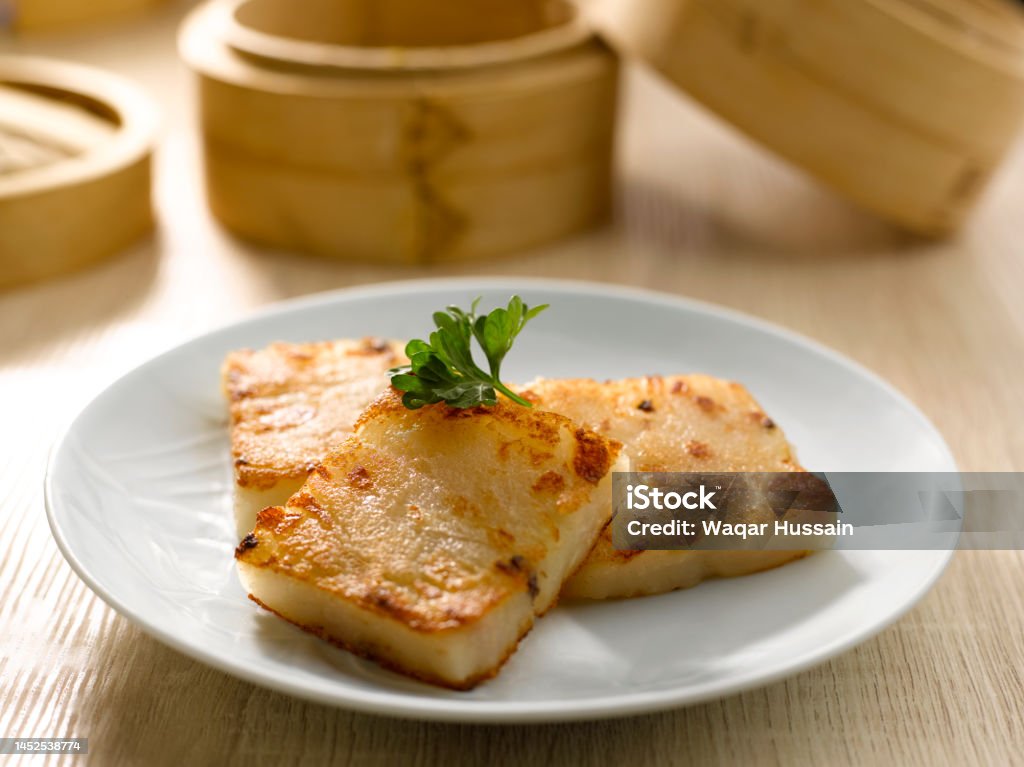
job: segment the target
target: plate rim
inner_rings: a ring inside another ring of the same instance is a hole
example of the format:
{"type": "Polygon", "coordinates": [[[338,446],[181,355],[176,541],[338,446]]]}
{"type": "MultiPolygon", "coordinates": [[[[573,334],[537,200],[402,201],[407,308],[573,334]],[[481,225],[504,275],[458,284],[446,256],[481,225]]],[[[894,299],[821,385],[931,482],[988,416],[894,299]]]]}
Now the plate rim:
{"type": "MultiPolygon", "coordinates": [[[[916,606],[945,572],[955,550],[941,551],[923,581],[903,602],[841,638],[822,645],[792,661],[781,663],[768,672],[749,672],[725,683],[709,682],[684,688],[628,693],[566,703],[543,701],[485,701],[411,697],[400,691],[347,690],[341,695],[308,687],[221,656],[183,640],[140,616],[97,582],[62,533],[53,498],[53,463],[83,415],[117,383],[184,347],[248,323],[352,299],[399,295],[420,290],[444,290],[471,287],[482,290],[537,288],[598,297],[628,299],[706,314],[780,337],[824,357],[878,387],[902,405],[935,441],[953,471],[959,470],[954,455],[940,431],[914,403],[896,387],[860,363],[806,335],[742,311],[703,300],[639,287],[592,281],[506,275],[481,277],[463,276],[386,281],[333,289],[271,302],[168,347],[118,375],[95,394],[59,432],[49,452],[43,482],[43,497],[48,526],[61,554],[78,577],[109,607],[164,645],[220,671],[268,689],[334,707],[399,718],[457,723],[522,724],[606,719],[633,716],[692,705],[767,686],[830,660],[885,630],[916,606]]],[[[884,554],[897,556],[903,553],[895,550],[884,554]]],[[[829,556],[836,552],[822,552],[817,556],[829,556]]]]}

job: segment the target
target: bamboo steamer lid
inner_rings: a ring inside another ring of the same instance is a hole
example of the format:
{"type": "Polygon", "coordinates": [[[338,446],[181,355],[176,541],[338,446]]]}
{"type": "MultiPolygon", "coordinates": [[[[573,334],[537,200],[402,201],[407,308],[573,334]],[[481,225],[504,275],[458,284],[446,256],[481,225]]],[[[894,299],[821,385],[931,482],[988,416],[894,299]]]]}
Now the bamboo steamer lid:
{"type": "Polygon", "coordinates": [[[928,235],[946,235],[962,225],[990,176],[1017,137],[1024,122],[1024,10],[1005,0],[599,0],[593,9],[597,25],[619,47],[643,59],[671,81],[743,131],[861,205],[909,229],[928,235]]]}
{"type": "Polygon", "coordinates": [[[232,232],[256,242],[331,257],[415,263],[474,259],[539,245],[601,222],[609,211],[618,60],[568,4],[549,0],[450,0],[441,7],[412,0],[304,0],[300,7],[287,0],[224,0],[198,8],[183,26],[179,43],[184,60],[198,75],[206,183],[211,211],[232,232]]]}
{"type": "Polygon", "coordinates": [[[117,252],[151,228],[150,185],[150,159],[157,123],[156,109],[147,96],[121,78],[90,68],[44,59],[16,56],[0,56],[0,288],[64,273],[117,252]]]}

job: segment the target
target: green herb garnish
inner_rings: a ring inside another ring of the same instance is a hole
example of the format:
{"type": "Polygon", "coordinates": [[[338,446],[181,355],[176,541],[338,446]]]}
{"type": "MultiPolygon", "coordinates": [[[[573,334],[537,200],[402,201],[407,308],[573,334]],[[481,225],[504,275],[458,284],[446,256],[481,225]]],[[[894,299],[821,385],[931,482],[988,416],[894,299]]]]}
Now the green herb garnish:
{"type": "Polygon", "coordinates": [[[405,352],[411,364],[389,370],[392,385],[404,393],[402,401],[406,408],[417,409],[425,405],[443,402],[453,407],[460,408],[497,404],[497,391],[523,407],[531,407],[531,403],[517,395],[500,381],[500,368],[515,339],[529,320],[547,308],[547,304],[530,308],[517,295],[512,297],[506,308],[497,308],[484,316],[477,316],[478,297],[468,313],[455,306],[449,306],[446,311],[432,314],[436,330],[430,334],[429,341],[413,340],[407,344],[405,352]],[[489,373],[477,366],[472,356],[471,343],[474,337],[488,361],[489,373]]]}

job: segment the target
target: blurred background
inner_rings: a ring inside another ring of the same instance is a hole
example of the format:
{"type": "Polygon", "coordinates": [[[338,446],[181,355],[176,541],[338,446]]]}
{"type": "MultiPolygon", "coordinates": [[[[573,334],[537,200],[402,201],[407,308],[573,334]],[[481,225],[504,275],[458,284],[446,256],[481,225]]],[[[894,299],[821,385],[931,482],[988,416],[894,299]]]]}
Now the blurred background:
{"type": "MultiPolygon", "coordinates": [[[[43,56],[90,65],[130,79],[158,106],[160,118],[153,144],[152,189],[156,228],[94,267],[0,292],[0,363],[25,366],[73,348],[79,356],[78,389],[92,383],[89,367],[99,370],[96,385],[174,342],[239,315],[245,309],[289,296],[372,281],[452,274],[531,274],[650,286],[739,308],[814,336],[886,375],[905,390],[920,387],[927,368],[930,390],[945,388],[954,377],[971,391],[991,393],[973,400],[972,407],[991,413],[993,428],[986,439],[1004,445],[1005,461],[977,469],[1010,468],[1019,439],[996,414],[1020,405],[1012,382],[1021,350],[1022,305],[1018,298],[1024,262],[1018,255],[1022,176],[1019,150],[1000,162],[978,206],[951,237],[930,240],[856,206],[840,192],[756,142],[631,56],[622,67],[615,124],[612,207],[607,219],[597,215],[538,246],[427,263],[387,263],[392,257],[314,258],[297,248],[261,247],[233,234],[210,213],[204,181],[197,77],[178,55],[177,34],[190,3],[165,2],[80,25],[69,23],[38,29],[8,29],[2,43],[3,56],[43,56]]],[[[971,449],[948,411],[937,407],[928,413],[960,451],[971,449]]],[[[17,258],[30,261],[33,256],[20,241],[17,258]]],[[[808,134],[814,125],[793,124],[792,132],[808,134]]],[[[869,170],[878,177],[888,171],[880,166],[869,170]]],[[[374,207],[353,208],[373,217],[374,207]]],[[[509,213],[511,227],[523,225],[509,213]]],[[[10,226],[0,236],[14,239],[10,226]]]]}

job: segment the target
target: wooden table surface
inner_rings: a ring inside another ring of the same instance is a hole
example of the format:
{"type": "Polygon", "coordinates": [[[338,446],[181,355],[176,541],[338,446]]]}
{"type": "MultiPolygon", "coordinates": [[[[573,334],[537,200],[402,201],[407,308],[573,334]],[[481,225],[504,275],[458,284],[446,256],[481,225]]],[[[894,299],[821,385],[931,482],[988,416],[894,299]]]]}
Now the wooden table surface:
{"type": "Polygon", "coordinates": [[[434,269],[327,263],[249,248],[221,231],[206,211],[200,181],[190,77],[175,58],[173,34],[181,8],[72,36],[0,42],[2,49],[60,56],[109,67],[136,78],[164,103],[166,123],[155,176],[160,229],[152,239],[104,265],[49,284],[0,293],[0,400],[2,407],[0,522],[0,736],[86,736],[96,764],[270,764],[331,757],[336,764],[560,764],[709,763],[1010,764],[1024,760],[1024,562],[1021,552],[960,552],[933,592],[896,626],[831,662],[773,685],[703,705],[637,718],[548,726],[458,726],[389,720],[311,704],[253,686],[195,662],[149,638],[93,595],[64,562],[47,530],[41,491],[46,453],[61,428],[102,386],[154,353],[272,301],[314,291],[384,280],[451,274],[544,275],[645,286],[731,306],[809,335],[874,369],[913,399],[943,432],[964,470],[1024,470],[1024,152],[1018,152],[997,180],[969,229],[955,242],[929,244],[900,234],[830,195],[672,92],[648,73],[630,70],[625,77],[616,220],[606,229],[536,252],[471,266],[434,269]]]}

